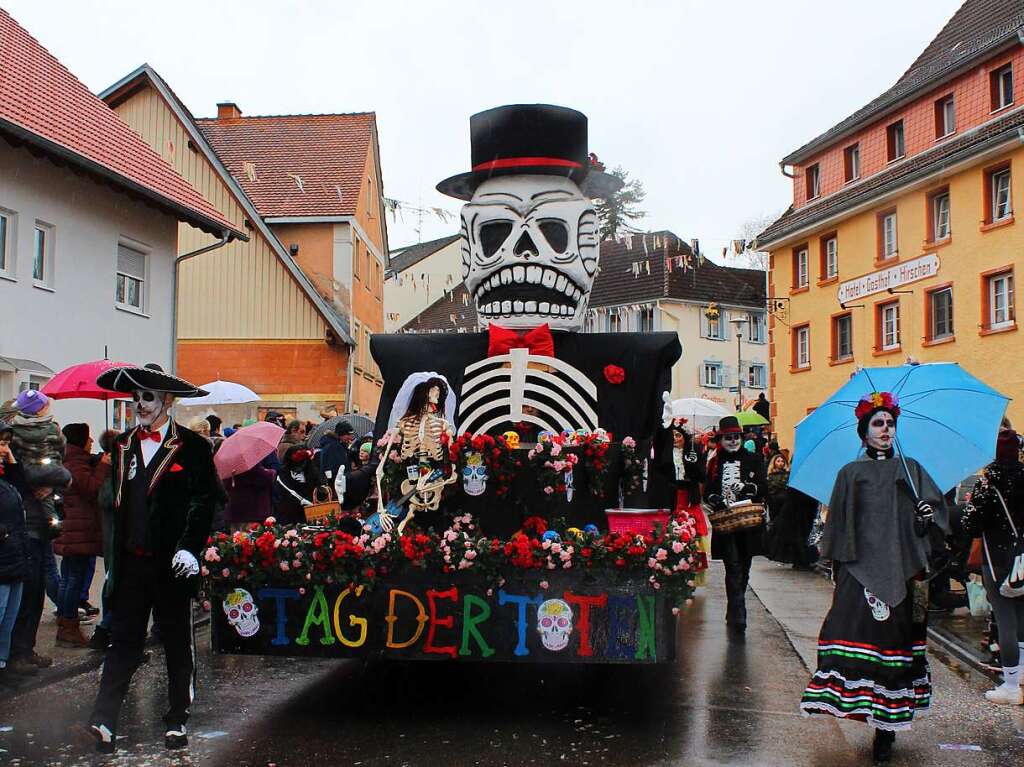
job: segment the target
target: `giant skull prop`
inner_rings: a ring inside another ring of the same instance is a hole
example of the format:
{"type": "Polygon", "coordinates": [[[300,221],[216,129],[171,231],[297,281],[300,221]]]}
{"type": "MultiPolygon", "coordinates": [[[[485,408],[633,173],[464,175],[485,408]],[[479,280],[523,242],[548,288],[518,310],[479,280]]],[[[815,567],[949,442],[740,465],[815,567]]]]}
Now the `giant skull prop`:
{"type": "Polygon", "coordinates": [[[462,478],[464,490],[468,496],[480,496],[485,492],[488,478],[488,470],[481,453],[473,452],[467,455],[462,478]]]}
{"type": "Polygon", "coordinates": [[[567,647],[573,627],[573,615],[571,607],[564,601],[560,599],[550,599],[543,602],[538,608],[538,624],[537,629],[540,634],[543,645],[547,650],[560,651],[567,647]]]}
{"type": "Polygon", "coordinates": [[[253,636],[259,629],[258,609],[250,593],[244,589],[234,589],[223,601],[222,607],[227,617],[229,625],[233,626],[241,637],[246,638],[253,636]]]}
{"type": "Polygon", "coordinates": [[[597,269],[599,246],[597,212],[574,181],[564,177],[549,175],[513,175],[496,177],[481,183],[462,211],[462,264],[466,287],[474,299],[481,322],[494,321],[509,328],[529,328],[545,323],[556,329],[577,330],[582,326],[597,269]]]}

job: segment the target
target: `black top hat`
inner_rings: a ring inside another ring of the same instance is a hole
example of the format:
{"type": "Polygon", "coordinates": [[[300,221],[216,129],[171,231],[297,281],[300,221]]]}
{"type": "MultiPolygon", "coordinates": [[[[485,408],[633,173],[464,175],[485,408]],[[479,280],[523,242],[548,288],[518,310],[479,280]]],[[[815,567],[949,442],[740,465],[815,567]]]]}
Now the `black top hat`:
{"type": "Polygon", "coordinates": [[[165,372],[158,364],[150,363],[143,367],[127,366],[108,369],[97,378],[97,385],[105,389],[127,393],[142,389],[171,394],[180,398],[192,398],[206,396],[209,392],[199,388],[187,381],[165,372]]]}
{"type": "Polygon", "coordinates": [[[737,417],[731,415],[722,418],[719,423],[718,430],[719,437],[725,434],[741,434],[742,431],[737,417]]]}
{"type": "Polygon", "coordinates": [[[472,171],[447,178],[436,186],[437,190],[455,198],[469,200],[482,182],[496,176],[531,174],[566,176],[576,182],[588,198],[603,198],[623,187],[621,179],[592,167],[588,150],[588,125],[586,115],[565,107],[542,104],[501,106],[473,115],[470,119],[472,171]]]}

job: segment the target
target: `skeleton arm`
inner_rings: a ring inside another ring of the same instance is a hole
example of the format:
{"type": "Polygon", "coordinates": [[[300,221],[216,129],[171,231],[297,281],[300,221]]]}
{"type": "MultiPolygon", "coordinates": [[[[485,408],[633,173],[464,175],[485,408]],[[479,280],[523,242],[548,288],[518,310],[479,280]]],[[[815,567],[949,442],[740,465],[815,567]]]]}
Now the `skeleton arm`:
{"type": "Polygon", "coordinates": [[[377,497],[378,513],[381,519],[382,525],[388,526],[386,507],[384,501],[384,495],[382,491],[381,482],[387,461],[390,460],[389,455],[390,451],[395,439],[398,434],[398,430],[393,430],[388,433],[388,440],[384,448],[383,453],[375,474],[375,479],[377,491],[377,497]]]}

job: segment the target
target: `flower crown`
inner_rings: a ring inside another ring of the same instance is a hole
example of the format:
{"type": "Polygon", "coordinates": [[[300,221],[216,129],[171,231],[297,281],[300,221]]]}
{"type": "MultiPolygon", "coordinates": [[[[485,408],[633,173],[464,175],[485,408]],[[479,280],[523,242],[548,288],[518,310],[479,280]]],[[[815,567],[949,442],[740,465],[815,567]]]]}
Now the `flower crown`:
{"type": "Polygon", "coordinates": [[[897,419],[901,413],[898,399],[895,394],[888,392],[879,392],[875,391],[863,396],[860,400],[855,410],[855,416],[859,420],[875,410],[882,409],[889,411],[897,419]]]}

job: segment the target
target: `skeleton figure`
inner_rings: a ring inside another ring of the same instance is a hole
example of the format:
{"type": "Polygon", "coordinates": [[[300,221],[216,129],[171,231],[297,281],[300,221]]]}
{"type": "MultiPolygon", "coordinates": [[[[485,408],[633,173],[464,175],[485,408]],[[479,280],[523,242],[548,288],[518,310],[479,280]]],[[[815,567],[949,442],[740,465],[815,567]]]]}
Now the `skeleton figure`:
{"type": "Polygon", "coordinates": [[[223,600],[222,608],[227,618],[229,625],[233,626],[241,637],[247,638],[252,636],[258,632],[260,625],[258,617],[258,609],[250,593],[243,589],[235,589],[223,600]]]}
{"type": "Polygon", "coordinates": [[[864,593],[865,598],[872,612],[872,617],[877,621],[884,621],[888,619],[890,615],[890,607],[875,595],[865,588],[864,593]]]}
{"type": "Polygon", "coordinates": [[[553,329],[578,330],[582,326],[597,269],[598,253],[598,217],[592,204],[571,179],[551,175],[498,176],[481,183],[462,210],[461,219],[463,277],[482,321],[499,320],[502,325],[515,328],[531,328],[547,322],[553,329]]]}
{"type": "Polygon", "coordinates": [[[560,599],[548,599],[538,607],[538,624],[537,629],[541,637],[542,643],[545,648],[552,651],[561,651],[567,647],[573,628],[573,615],[571,607],[564,601],[560,599]]]}
{"type": "Polygon", "coordinates": [[[481,453],[477,452],[467,454],[466,463],[462,473],[463,488],[468,496],[480,496],[485,492],[488,479],[488,470],[481,453]]]}

